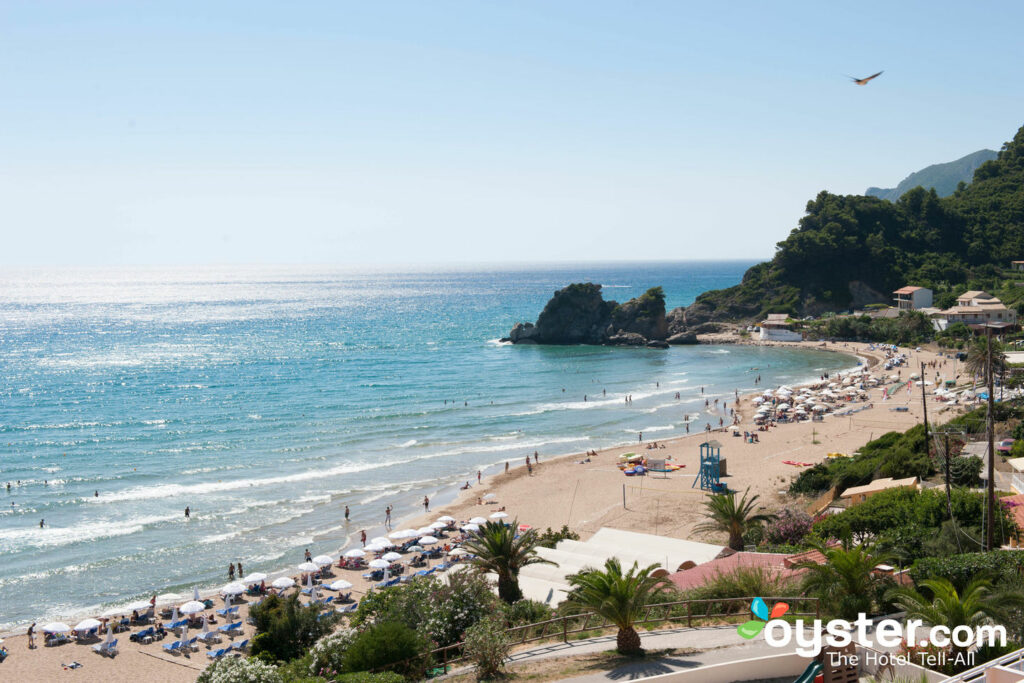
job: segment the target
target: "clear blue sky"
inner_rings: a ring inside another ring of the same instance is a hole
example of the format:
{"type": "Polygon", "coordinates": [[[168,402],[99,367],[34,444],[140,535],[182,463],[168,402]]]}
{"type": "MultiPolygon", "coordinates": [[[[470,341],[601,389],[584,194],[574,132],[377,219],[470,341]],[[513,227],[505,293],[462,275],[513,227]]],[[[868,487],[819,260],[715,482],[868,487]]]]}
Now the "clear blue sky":
{"type": "Polygon", "coordinates": [[[893,186],[909,172],[986,147],[996,149],[1024,123],[1024,4],[943,2],[528,2],[150,2],[2,0],[0,12],[0,264],[457,262],[607,259],[768,258],[819,190],[860,194],[868,185],[893,186]],[[865,76],[880,70],[886,72],[866,87],[853,86],[843,74],[865,76]]]}

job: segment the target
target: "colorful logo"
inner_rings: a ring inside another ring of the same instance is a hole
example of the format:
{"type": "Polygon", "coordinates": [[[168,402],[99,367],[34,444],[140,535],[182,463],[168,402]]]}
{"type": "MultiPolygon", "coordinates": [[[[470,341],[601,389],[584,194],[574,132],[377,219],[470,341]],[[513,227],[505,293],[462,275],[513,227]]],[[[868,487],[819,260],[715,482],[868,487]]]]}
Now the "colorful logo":
{"type": "Polygon", "coordinates": [[[752,613],[758,618],[740,624],[737,628],[738,634],[745,639],[751,639],[760,634],[769,620],[781,617],[789,611],[789,604],[783,602],[779,602],[774,604],[770,611],[762,598],[758,597],[752,601],[751,608],[752,613]]]}

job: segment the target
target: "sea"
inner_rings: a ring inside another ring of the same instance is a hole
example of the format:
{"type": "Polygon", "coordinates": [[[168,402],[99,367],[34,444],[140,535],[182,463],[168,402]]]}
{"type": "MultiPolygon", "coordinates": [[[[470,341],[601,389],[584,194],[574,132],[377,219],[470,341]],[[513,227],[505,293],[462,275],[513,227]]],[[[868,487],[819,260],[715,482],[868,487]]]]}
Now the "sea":
{"type": "Polygon", "coordinates": [[[356,541],[361,528],[380,529],[387,504],[397,520],[420,512],[424,494],[441,503],[480,469],[489,474],[539,451],[541,458],[591,449],[683,434],[687,416],[700,428],[720,415],[706,413],[701,396],[725,398],[755,388],[803,381],[856,363],[851,357],[813,350],[701,345],[663,350],[574,346],[513,346],[499,341],[517,321],[533,321],[555,290],[575,281],[602,283],[605,298],[623,301],[662,285],[669,307],[689,304],[704,290],[737,284],[750,261],[521,266],[362,268],[294,266],[156,268],[0,269],[0,631],[57,616],[70,618],[160,593],[215,589],[227,581],[227,563],[241,561],[246,572],[294,572],[304,553],[335,553],[356,541]]]}

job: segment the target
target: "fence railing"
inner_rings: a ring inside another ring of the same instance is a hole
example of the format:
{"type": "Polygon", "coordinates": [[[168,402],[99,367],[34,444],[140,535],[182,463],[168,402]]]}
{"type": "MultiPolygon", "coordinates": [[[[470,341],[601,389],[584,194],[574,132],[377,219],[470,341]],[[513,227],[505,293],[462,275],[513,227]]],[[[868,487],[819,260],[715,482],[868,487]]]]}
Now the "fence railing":
{"type": "MultiPolygon", "coordinates": [[[[642,619],[633,623],[638,626],[659,623],[677,627],[683,624],[687,627],[713,620],[726,620],[739,617],[749,617],[753,597],[688,600],[651,604],[645,607],[642,619]]],[[[594,612],[588,612],[572,615],[566,615],[526,625],[514,627],[504,631],[512,645],[521,645],[526,643],[555,638],[567,643],[570,635],[613,628],[613,624],[594,612]]],[[[791,606],[786,617],[820,617],[820,604],[816,597],[761,597],[767,603],[785,602],[791,606]]],[[[450,665],[458,663],[466,659],[462,652],[464,643],[460,642],[430,651],[431,659],[446,671],[450,665]]]]}

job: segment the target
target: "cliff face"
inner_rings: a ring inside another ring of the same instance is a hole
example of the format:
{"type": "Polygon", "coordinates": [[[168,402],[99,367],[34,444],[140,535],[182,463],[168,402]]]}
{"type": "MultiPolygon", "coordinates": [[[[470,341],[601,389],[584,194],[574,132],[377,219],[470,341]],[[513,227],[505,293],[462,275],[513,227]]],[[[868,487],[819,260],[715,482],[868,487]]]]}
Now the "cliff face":
{"type": "Polygon", "coordinates": [[[507,339],[518,344],[577,344],[644,345],[653,342],[664,342],[668,334],[668,324],[665,311],[664,295],[660,287],[650,289],[643,295],[619,305],[616,301],[604,301],[600,285],[591,283],[574,283],[556,292],[543,309],[535,324],[518,322],[507,339]]]}

